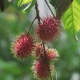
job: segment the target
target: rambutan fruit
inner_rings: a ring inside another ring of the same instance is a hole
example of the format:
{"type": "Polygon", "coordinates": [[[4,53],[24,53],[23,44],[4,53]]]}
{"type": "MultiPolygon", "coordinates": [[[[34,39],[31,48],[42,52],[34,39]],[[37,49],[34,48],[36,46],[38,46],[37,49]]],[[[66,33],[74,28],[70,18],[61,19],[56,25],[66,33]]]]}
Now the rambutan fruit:
{"type": "Polygon", "coordinates": [[[40,55],[44,53],[43,52],[42,44],[37,43],[34,51],[34,55],[37,57],[38,57],[42,56],[40,55]]]}
{"type": "Polygon", "coordinates": [[[12,48],[11,48],[14,55],[14,57],[18,58],[23,60],[28,57],[34,48],[34,43],[33,39],[31,35],[27,33],[26,33],[19,35],[16,39],[12,44],[12,48]]]}
{"type": "Polygon", "coordinates": [[[48,80],[50,77],[50,75],[53,75],[54,71],[54,67],[51,65],[49,65],[42,60],[37,60],[36,62],[35,60],[33,67],[32,68],[34,75],[35,78],[39,80],[48,80]]]}
{"type": "Polygon", "coordinates": [[[46,53],[47,53],[47,56],[48,60],[53,60],[58,58],[59,56],[58,51],[55,49],[48,49],[46,53]]]}
{"type": "Polygon", "coordinates": [[[51,41],[55,39],[60,33],[60,27],[61,29],[60,22],[59,21],[54,18],[56,17],[50,16],[46,17],[45,17],[41,19],[41,23],[39,24],[38,25],[36,29],[36,34],[40,40],[47,41],[51,41]]]}
{"type": "MultiPolygon", "coordinates": [[[[34,55],[37,59],[44,58],[44,52],[43,45],[40,43],[36,43],[35,48],[33,53],[34,55]]],[[[45,46],[45,50],[49,49],[47,48],[49,47],[45,46]]]]}
{"type": "Polygon", "coordinates": [[[46,57],[49,61],[56,59],[59,57],[58,51],[55,49],[53,47],[52,49],[48,48],[47,46],[45,46],[45,54],[44,53],[43,45],[39,43],[36,43],[35,48],[33,52],[34,55],[37,59],[43,59],[44,60],[45,59],[45,56],[46,56],[46,57]],[[46,54],[46,55],[45,55],[46,54]]]}

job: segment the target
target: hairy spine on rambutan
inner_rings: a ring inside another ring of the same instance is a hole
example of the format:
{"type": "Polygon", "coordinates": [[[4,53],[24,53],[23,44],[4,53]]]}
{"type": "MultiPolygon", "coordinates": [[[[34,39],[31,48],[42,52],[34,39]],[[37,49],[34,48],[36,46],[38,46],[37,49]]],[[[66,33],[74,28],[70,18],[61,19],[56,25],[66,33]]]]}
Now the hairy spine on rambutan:
{"type": "Polygon", "coordinates": [[[46,41],[50,41],[55,39],[60,33],[60,27],[61,29],[60,22],[57,20],[56,20],[54,16],[47,16],[49,17],[45,17],[41,19],[41,23],[37,25],[36,32],[37,35],[40,40],[46,41]]]}
{"type": "Polygon", "coordinates": [[[34,73],[34,77],[39,80],[48,80],[50,77],[50,72],[52,76],[54,73],[54,67],[51,65],[46,64],[48,63],[44,63],[46,62],[42,60],[38,60],[36,61],[35,61],[32,67],[33,73],[34,73]]]}
{"type": "MultiPolygon", "coordinates": [[[[60,56],[59,55],[57,50],[53,48],[54,49],[51,49],[46,46],[45,45],[45,49],[46,55],[49,61],[56,59],[60,56]]],[[[42,44],[38,43],[36,43],[35,48],[33,53],[36,58],[39,59],[44,59],[45,57],[43,48],[42,44]]]]}
{"type": "Polygon", "coordinates": [[[55,49],[47,49],[46,54],[47,52],[47,57],[49,61],[52,60],[57,59],[59,56],[58,51],[55,49]]]}
{"type": "MultiPolygon", "coordinates": [[[[44,56],[44,52],[43,47],[41,43],[36,43],[35,48],[33,53],[36,58],[39,58],[44,56]]],[[[46,46],[46,48],[47,48],[47,47],[46,46]]]]}
{"type": "Polygon", "coordinates": [[[37,43],[34,50],[34,55],[37,59],[38,58],[42,55],[43,55],[43,51],[42,44],[37,43]]]}
{"type": "Polygon", "coordinates": [[[12,48],[11,48],[13,53],[15,57],[23,60],[28,57],[34,48],[34,43],[33,39],[31,35],[27,33],[22,33],[24,34],[19,35],[16,39],[12,44],[12,48]]]}

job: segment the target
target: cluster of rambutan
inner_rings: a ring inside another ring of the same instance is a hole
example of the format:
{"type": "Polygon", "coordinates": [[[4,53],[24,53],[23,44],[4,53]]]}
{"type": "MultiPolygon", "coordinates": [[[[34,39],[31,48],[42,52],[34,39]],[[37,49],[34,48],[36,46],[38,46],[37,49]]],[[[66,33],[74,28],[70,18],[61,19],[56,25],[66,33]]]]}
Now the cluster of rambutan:
{"type": "MultiPolygon", "coordinates": [[[[16,39],[12,45],[12,51],[15,57],[19,59],[24,60],[26,58],[32,53],[32,56],[33,54],[36,58],[36,62],[35,60],[32,68],[32,69],[34,73],[35,78],[37,78],[39,80],[48,80],[48,79],[50,75],[52,76],[54,72],[54,67],[51,63],[51,61],[53,61],[59,57],[59,55],[56,49],[50,49],[44,45],[44,48],[42,43],[38,43],[34,42],[34,41],[31,34],[29,33],[24,33],[22,34],[16,38],[16,39]],[[45,47],[45,51],[44,49],[45,47]]],[[[53,16],[48,16],[50,17],[43,18],[41,19],[41,23],[37,25],[37,27],[35,33],[40,40],[46,42],[53,40],[57,37],[60,32],[60,26],[59,21],[54,18],[53,16]]]]}
{"type": "Polygon", "coordinates": [[[53,76],[55,68],[54,67],[51,63],[52,61],[56,60],[59,56],[59,55],[56,49],[50,49],[47,47],[45,47],[45,53],[44,55],[44,50],[42,44],[41,43],[37,43],[33,54],[36,58],[36,60],[34,61],[32,69],[34,73],[34,77],[38,79],[39,80],[47,80],[51,77],[49,76],[53,76]],[[45,56],[45,54],[46,54],[46,55],[45,56]]]}

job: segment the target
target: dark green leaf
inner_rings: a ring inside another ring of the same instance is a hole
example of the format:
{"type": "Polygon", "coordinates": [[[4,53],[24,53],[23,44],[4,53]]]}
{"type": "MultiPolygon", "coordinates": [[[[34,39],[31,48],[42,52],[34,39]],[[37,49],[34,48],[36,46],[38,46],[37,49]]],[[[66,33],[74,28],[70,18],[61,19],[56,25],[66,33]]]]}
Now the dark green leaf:
{"type": "Polygon", "coordinates": [[[62,17],[64,25],[64,28],[70,32],[71,34],[75,35],[80,29],[80,5],[76,2],[78,1],[74,0],[70,6],[67,10],[62,17]]]}

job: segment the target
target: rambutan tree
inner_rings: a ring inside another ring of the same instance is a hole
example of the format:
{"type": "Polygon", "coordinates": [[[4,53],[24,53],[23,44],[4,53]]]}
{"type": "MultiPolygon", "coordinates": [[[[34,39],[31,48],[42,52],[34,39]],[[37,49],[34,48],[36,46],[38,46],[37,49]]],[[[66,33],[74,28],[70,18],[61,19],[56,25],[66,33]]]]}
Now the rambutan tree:
{"type": "MultiPolygon", "coordinates": [[[[26,30],[22,33],[16,37],[15,41],[12,42],[12,46],[11,49],[14,57],[18,59],[19,60],[23,61],[29,57],[30,56],[34,57],[33,62],[33,64],[31,68],[32,71],[35,79],[40,80],[53,80],[54,77],[53,77],[56,72],[55,65],[55,61],[59,60],[60,56],[58,50],[57,50],[53,48],[48,47],[47,43],[51,43],[58,39],[59,35],[63,32],[63,28],[64,29],[69,32],[69,34],[73,37],[78,41],[79,41],[77,37],[77,33],[79,32],[80,28],[80,1],[78,0],[49,0],[44,0],[44,2],[46,5],[48,9],[49,15],[48,13],[42,16],[41,17],[41,12],[39,6],[39,0],[0,0],[0,8],[1,12],[5,12],[4,11],[9,5],[10,4],[14,4],[21,13],[25,14],[29,14],[32,8],[35,8],[35,12],[36,14],[33,19],[32,22],[28,28],[28,30],[26,30]],[[37,23],[35,25],[34,31],[34,35],[35,35],[34,37],[32,33],[31,35],[31,30],[33,26],[33,23],[37,23]],[[52,2],[53,4],[53,5],[51,4],[52,2]]],[[[47,9],[46,10],[47,12],[47,9]]]]}

